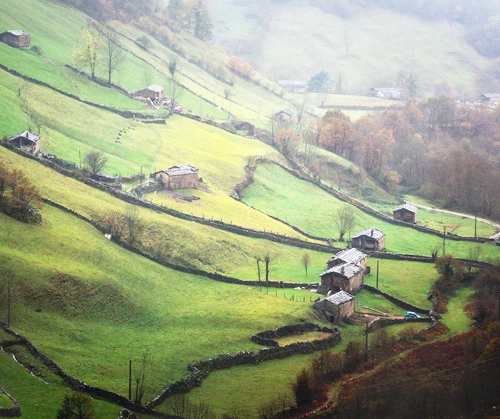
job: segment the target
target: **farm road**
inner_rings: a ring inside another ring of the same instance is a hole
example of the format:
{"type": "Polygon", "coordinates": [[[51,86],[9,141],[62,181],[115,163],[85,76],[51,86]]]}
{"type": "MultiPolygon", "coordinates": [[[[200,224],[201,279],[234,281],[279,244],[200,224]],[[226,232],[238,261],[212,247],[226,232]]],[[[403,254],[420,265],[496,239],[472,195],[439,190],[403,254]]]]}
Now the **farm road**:
{"type": "MultiPolygon", "coordinates": [[[[467,214],[453,211],[445,210],[437,208],[429,207],[407,201],[404,201],[407,203],[417,207],[431,211],[440,212],[472,219],[476,218],[474,216],[467,214]]],[[[488,224],[500,230],[500,224],[483,218],[478,217],[477,220],[484,223],[488,224]]],[[[492,239],[500,238],[500,232],[488,238],[492,239]]]]}

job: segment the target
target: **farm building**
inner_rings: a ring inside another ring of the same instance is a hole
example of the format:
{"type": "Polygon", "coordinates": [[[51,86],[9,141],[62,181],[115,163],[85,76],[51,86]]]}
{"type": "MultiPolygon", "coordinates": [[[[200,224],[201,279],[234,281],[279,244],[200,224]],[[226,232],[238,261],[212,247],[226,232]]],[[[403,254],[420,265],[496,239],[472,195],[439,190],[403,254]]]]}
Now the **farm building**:
{"type": "Polygon", "coordinates": [[[486,93],[482,95],[481,96],[481,101],[486,104],[491,105],[495,105],[495,106],[500,104],[500,93],[486,93]]]}
{"type": "Polygon", "coordinates": [[[247,133],[245,134],[248,135],[253,136],[255,132],[255,128],[254,125],[244,121],[239,121],[237,122],[232,124],[235,130],[239,131],[243,131],[247,133]]]}
{"type": "Polygon", "coordinates": [[[153,84],[144,89],[135,92],[135,95],[146,99],[150,99],[157,102],[160,102],[164,100],[164,88],[158,85],[154,84],[153,84]]]}
{"type": "Polygon", "coordinates": [[[355,298],[347,292],[343,291],[340,291],[325,298],[315,303],[313,307],[324,315],[332,322],[338,322],[353,315],[354,314],[355,298]]]}
{"type": "Polygon", "coordinates": [[[379,251],[385,249],[385,233],[377,229],[373,228],[369,228],[362,231],[353,236],[352,239],[353,246],[364,250],[379,251]]]}
{"type": "Polygon", "coordinates": [[[393,215],[394,219],[415,224],[417,220],[417,215],[418,207],[406,203],[393,208],[393,215]]]}
{"type": "Polygon", "coordinates": [[[291,111],[284,109],[286,110],[281,110],[278,112],[274,114],[274,120],[284,124],[289,124],[292,122],[293,114],[291,111]]]}
{"type": "Polygon", "coordinates": [[[354,264],[363,267],[361,268],[366,268],[366,264],[367,254],[366,254],[355,248],[345,249],[340,251],[331,257],[327,262],[328,269],[338,265],[348,263],[354,264]]]}
{"type": "Polygon", "coordinates": [[[306,81],[296,80],[278,80],[278,85],[287,91],[291,93],[299,93],[301,94],[306,93],[307,89],[307,83],[306,81]]]}
{"type": "Polygon", "coordinates": [[[25,131],[21,133],[16,135],[7,140],[9,143],[13,145],[17,148],[23,151],[36,155],[40,150],[40,136],[32,133],[29,131],[25,131]]]}
{"type": "Polygon", "coordinates": [[[30,45],[30,34],[21,30],[10,30],[0,34],[0,41],[9,45],[16,48],[29,47],[30,45]]]}
{"type": "Polygon", "coordinates": [[[345,264],[336,265],[326,270],[326,271],[319,275],[321,279],[321,284],[318,289],[318,293],[327,295],[331,291],[333,292],[341,290],[351,292],[355,292],[359,290],[363,284],[363,274],[365,269],[363,267],[350,263],[343,263],[345,264]]]}
{"type": "Polygon", "coordinates": [[[154,174],[155,179],[158,183],[162,184],[163,188],[171,190],[176,189],[197,189],[199,184],[198,169],[190,164],[181,164],[183,165],[173,166],[169,169],[160,171],[154,174]]]}
{"type": "Polygon", "coordinates": [[[370,95],[376,97],[395,100],[399,100],[403,98],[403,94],[401,89],[389,87],[382,87],[380,88],[371,88],[370,91],[370,95]]]}

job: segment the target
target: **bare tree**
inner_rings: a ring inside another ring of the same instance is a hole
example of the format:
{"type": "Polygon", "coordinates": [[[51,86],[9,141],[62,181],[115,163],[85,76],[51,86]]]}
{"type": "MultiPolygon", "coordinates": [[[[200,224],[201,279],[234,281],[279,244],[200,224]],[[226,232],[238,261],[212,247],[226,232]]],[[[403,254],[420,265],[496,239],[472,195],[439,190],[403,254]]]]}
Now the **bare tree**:
{"type": "Polygon", "coordinates": [[[139,370],[138,374],[135,377],[136,386],[135,393],[135,403],[141,404],[145,391],[146,383],[151,368],[152,360],[152,356],[149,350],[145,350],[141,359],[139,370]]]}
{"type": "Polygon", "coordinates": [[[436,260],[439,252],[441,250],[442,246],[442,244],[437,244],[432,247],[431,246],[430,252],[431,250],[431,256],[432,260],[436,260]]]}
{"type": "Polygon", "coordinates": [[[15,282],[14,278],[11,274],[7,273],[0,273],[0,301],[4,301],[6,312],[6,324],[9,328],[11,324],[12,306],[16,295],[15,288],[15,282]]]}
{"type": "Polygon", "coordinates": [[[262,260],[259,256],[255,256],[256,263],[257,265],[258,274],[258,278],[259,284],[261,281],[261,276],[260,263],[262,260]]]}
{"type": "Polygon", "coordinates": [[[264,255],[263,260],[265,264],[265,275],[266,285],[269,286],[270,268],[270,266],[274,261],[276,257],[275,253],[268,252],[264,255]]]}
{"type": "Polygon", "coordinates": [[[304,253],[302,257],[301,262],[305,269],[306,277],[308,274],[308,267],[310,263],[311,259],[311,257],[309,253],[304,253]]]}
{"type": "Polygon", "coordinates": [[[138,243],[139,244],[145,230],[146,226],[139,216],[139,212],[136,206],[131,205],[127,207],[126,212],[124,217],[125,223],[125,230],[127,238],[127,243],[131,246],[133,246],[138,243]]]}
{"type": "Polygon", "coordinates": [[[90,152],[86,155],[84,159],[84,163],[86,164],[94,178],[105,166],[108,160],[100,151],[95,150],[90,152]]]}
{"type": "Polygon", "coordinates": [[[318,143],[320,128],[320,122],[311,122],[304,127],[301,131],[301,135],[303,142],[304,146],[304,150],[303,159],[304,165],[308,166],[311,161],[315,148],[318,143]]]}
{"type": "Polygon", "coordinates": [[[169,84],[167,92],[169,100],[170,100],[170,107],[172,111],[175,108],[175,104],[178,98],[183,94],[184,90],[182,86],[172,77],[169,84]]]}
{"type": "Polygon", "coordinates": [[[108,73],[108,83],[111,84],[111,77],[113,72],[118,70],[123,63],[124,59],[123,51],[120,47],[117,42],[117,35],[111,28],[107,28],[104,32],[104,56],[108,73]]]}
{"type": "Polygon", "coordinates": [[[349,236],[351,231],[355,227],[356,223],[356,218],[355,213],[352,207],[347,205],[344,205],[336,211],[333,217],[333,222],[339,233],[339,240],[342,241],[344,240],[344,235],[349,232],[349,236]]]}

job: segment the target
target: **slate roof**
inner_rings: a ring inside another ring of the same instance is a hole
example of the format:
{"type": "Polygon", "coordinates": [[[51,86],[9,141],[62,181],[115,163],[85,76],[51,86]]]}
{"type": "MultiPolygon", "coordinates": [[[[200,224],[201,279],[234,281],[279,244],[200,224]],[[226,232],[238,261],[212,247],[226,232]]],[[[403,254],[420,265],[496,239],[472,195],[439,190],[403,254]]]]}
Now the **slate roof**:
{"type": "Polygon", "coordinates": [[[197,168],[189,164],[183,164],[181,165],[173,166],[170,168],[166,170],[162,170],[162,171],[170,176],[179,176],[191,174],[194,174],[198,172],[197,168]]]}
{"type": "Polygon", "coordinates": [[[324,299],[335,305],[340,305],[355,299],[353,296],[347,292],[342,290],[324,299]]]}
{"type": "Polygon", "coordinates": [[[5,32],[8,33],[12,34],[16,36],[28,35],[30,34],[21,30],[9,30],[5,32]]]}
{"type": "Polygon", "coordinates": [[[296,80],[278,80],[277,83],[281,86],[292,86],[305,87],[307,86],[307,82],[306,81],[296,80]]]}
{"type": "Polygon", "coordinates": [[[355,248],[345,249],[340,251],[331,257],[328,261],[328,263],[332,262],[336,260],[340,260],[346,263],[356,264],[363,260],[368,255],[355,248]]]}
{"type": "Polygon", "coordinates": [[[377,229],[373,228],[368,228],[358,233],[351,238],[359,238],[357,237],[365,236],[372,237],[378,240],[382,239],[385,235],[385,233],[377,229]]]}
{"type": "Polygon", "coordinates": [[[29,131],[24,131],[24,132],[17,134],[10,138],[9,141],[12,141],[18,138],[22,137],[27,140],[33,143],[35,143],[39,141],[40,140],[40,136],[32,133],[29,131]]]}
{"type": "Polygon", "coordinates": [[[483,96],[488,99],[499,98],[500,98],[500,93],[486,93],[481,96],[483,96]]]}
{"type": "Polygon", "coordinates": [[[154,84],[149,86],[148,85],[148,90],[158,93],[162,93],[160,92],[164,91],[164,88],[158,85],[154,84]]]}
{"type": "Polygon", "coordinates": [[[338,265],[331,268],[319,275],[321,277],[328,274],[333,273],[339,274],[343,276],[348,279],[352,278],[354,276],[364,269],[359,266],[354,264],[348,263],[343,263],[345,264],[338,265]]]}
{"type": "Polygon", "coordinates": [[[400,95],[402,94],[401,90],[396,88],[390,87],[381,87],[379,88],[373,88],[372,90],[382,93],[385,96],[391,96],[400,95]]]}
{"type": "Polygon", "coordinates": [[[290,116],[290,117],[294,115],[293,114],[290,110],[284,109],[282,110],[281,110],[274,115],[280,115],[278,114],[284,113],[290,116]]]}
{"type": "Polygon", "coordinates": [[[406,209],[408,211],[413,213],[417,213],[418,208],[417,207],[407,203],[394,207],[393,212],[394,212],[398,211],[402,209],[406,209]]]}

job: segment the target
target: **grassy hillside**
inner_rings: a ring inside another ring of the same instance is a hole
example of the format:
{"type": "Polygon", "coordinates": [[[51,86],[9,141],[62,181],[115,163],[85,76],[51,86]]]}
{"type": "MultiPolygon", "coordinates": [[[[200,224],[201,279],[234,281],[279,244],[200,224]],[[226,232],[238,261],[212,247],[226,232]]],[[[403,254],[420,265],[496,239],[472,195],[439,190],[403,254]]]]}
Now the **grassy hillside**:
{"type": "Polygon", "coordinates": [[[127,359],[139,359],[145,349],[151,350],[154,357],[154,367],[148,387],[148,397],[161,390],[163,385],[179,378],[186,373],[187,363],[225,352],[259,348],[248,339],[255,332],[308,317],[309,306],[275,298],[246,287],[227,285],[167,269],[134,255],[111,243],[89,225],[47,205],[42,212],[45,220],[42,226],[35,227],[15,221],[4,215],[0,216],[1,236],[0,259],[4,270],[14,272],[20,294],[13,309],[13,328],[28,337],[66,370],[88,383],[105,387],[126,395],[126,381],[127,359]],[[27,244],[23,238],[29,235],[31,239],[27,244]]]}
{"type": "MultiPolygon", "coordinates": [[[[244,201],[272,215],[278,215],[283,219],[311,234],[323,237],[338,238],[338,233],[332,221],[335,211],[345,204],[312,184],[298,179],[276,165],[258,165],[254,176],[255,182],[246,189],[244,195],[244,201]]],[[[370,227],[377,227],[386,233],[386,247],[389,252],[412,254],[430,255],[433,247],[442,243],[442,239],[436,236],[422,233],[416,230],[391,224],[362,212],[354,208],[357,224],[355,230],[351,233],[370,227]]],[[[471,249],[477,247],[475,243],[461,242],[446,240],[446,252],[458,257],[467,257],[471,249]]],[[[500,248],[490,245],[482,245],[482,259],[498,258],[500,254],[500,248]]]]}
{"type": "Polygon", "coordinates": [[[394,85],[396,75],[400,70],[412,71],[417,79],[417,91],[419,96],[434,94],[434,83],[443,80],[449,81],[459,94],[476,97],[480,91],[477,84],[479,73],[490,65],[491,61],[479,55],[465,40],[466,30],[462,25],[443,20],[425,21],[416,17],[376,8],[357,9],[354,14],[344,17],[334,14],[325,12],[305,2],[269,2],[262,6],[251,2],[237,2],[233,0],[210,0],[209,4],[219,29],[217,33],[218,41],[241,53],[253,63],[272,77],[308,80],[313,75],[322,70],[328,71],[333,80],[333,86],[339,85],[340,89],[335,91],[366,94],[369,88],[379,85],[394,85]]]}

